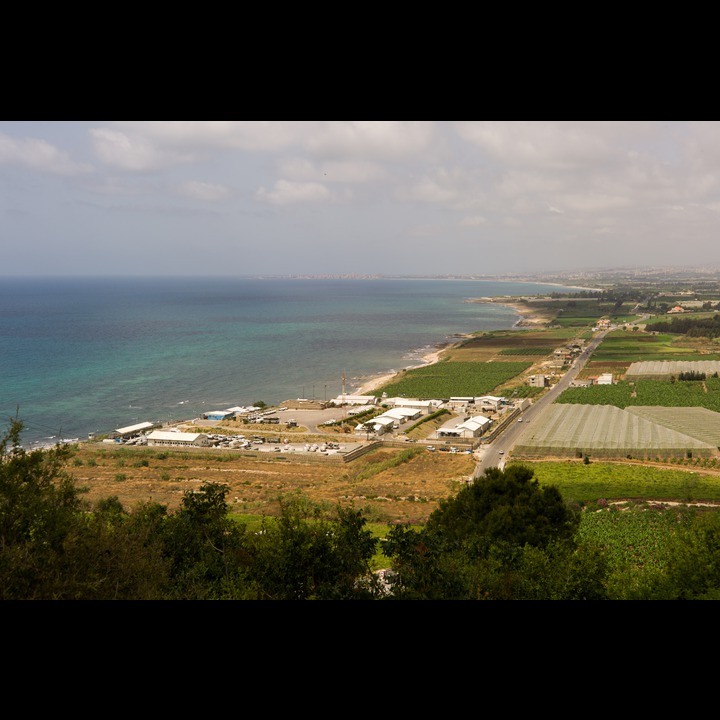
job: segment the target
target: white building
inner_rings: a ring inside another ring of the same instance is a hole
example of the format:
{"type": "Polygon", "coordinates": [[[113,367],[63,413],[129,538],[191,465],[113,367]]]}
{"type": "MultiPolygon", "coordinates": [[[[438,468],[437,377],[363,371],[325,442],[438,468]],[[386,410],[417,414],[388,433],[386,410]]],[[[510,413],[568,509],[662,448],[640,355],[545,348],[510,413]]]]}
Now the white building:
{"type": "Polygon", "coordinates": [[[441,400],[427,400],[411,399],[399,397],[387,398],[382,403],[398,407],[416,408],[423,411],[428,414],[433,411],[438,407],[443,404],[441,400]]]}
{"type": "Polygon", "coordinates": [[[117,429],[112,433],[112,437],[126,437],[140,433],[158,427],[157,423],[146,422],[145,422],[117,429]]]}
{"type": "Polygon", "coordinates": [[[597,379],[597,385],[613,385],[613,373],[604,373],[599,375],[597,379]]]}
{"type": "Polygon", "coordinates": [[[360,433],[373,432],[378,434],[382,434],[391,431],[397,420],[391,417],[381,415],[358,425],[355,430],[355,432],[360,433]]]}
{"type": "Polygon", "coordinates": [[[408,407],[396,407],[388,410],[379,417],[390,417],[398,422],[404,422],[410,419],[415,419],[421,417],[422,413],[419,409],[408,407]]]}
{"type": "Polygon", "coordinates": [[[148,445],[165,445],[188,446],[208,446],[210,443],[207,435],[202,433],[189,433],[166,431],[153,431],[147,437],[148,441],[148,445]]]}
{"type": "Polygon", "coordinates": [[[487,395],[475,398],[475,405],[482,409],[490,409],[497,412],[502,404],[508,403],[505,397],[487,395]]]}
{"type": "Polygon", "coordinates": [[[373,395],[340,395],[330,402],[337,406],[348,405],[373,405],[377,404],[377,397],[373,395]]]}
{"type": "Polygon", "coordinates": [[[369,430],[379,433],[390,431],[395,426],[412,419],[416,419],[422,415],[422,411],[412,408],[393,408],[359,425],[355,428],[357,432],[366,432],[369,430]]]}
{"type": "Polygon", "coordinates": [[[477,415],[468,418],[464,422],[453,425],[449,424],[438,429],[437,434],[438,437],[447,437],[470,438],[477,437],[483,434],[490,426],[492,422],[490,419],[481,415],[477,415]]]}

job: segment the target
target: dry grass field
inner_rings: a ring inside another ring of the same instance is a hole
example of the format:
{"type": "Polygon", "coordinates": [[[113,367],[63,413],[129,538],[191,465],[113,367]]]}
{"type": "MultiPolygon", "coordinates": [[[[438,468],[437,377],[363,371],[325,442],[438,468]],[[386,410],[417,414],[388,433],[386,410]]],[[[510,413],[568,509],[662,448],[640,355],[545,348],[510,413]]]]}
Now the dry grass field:
{"type": "Polygon", "coordinates": [[[368,519],[379,522],[423,523],[442,499],[454,494],[475,469],[475,459],[472,455],[427,451],[423,445],[408,444],[419,452],[407,462],[373,473],[382,463],[384,467],[406,449],[396,448],[378,449],[348,463],[305,461],[301,458],[283,459],[267,453],[259,453],[253,458],[239,451],[197,449],[125,448],[84,443],[80,445],[68,468],[79,487],[87,488],[84,498],[92,503],[115,495],[128,511],[141,502],[152,501],[163,504],[172,512],[180,505],[184,493],[196,489],[204,482],[223,482],[229,487],[227,499],[231,513],[275,515],[279,507],[278,500],[281,495],[300,492],[312,500],[325,503],[351,505],[366,512],[368,519]]]}

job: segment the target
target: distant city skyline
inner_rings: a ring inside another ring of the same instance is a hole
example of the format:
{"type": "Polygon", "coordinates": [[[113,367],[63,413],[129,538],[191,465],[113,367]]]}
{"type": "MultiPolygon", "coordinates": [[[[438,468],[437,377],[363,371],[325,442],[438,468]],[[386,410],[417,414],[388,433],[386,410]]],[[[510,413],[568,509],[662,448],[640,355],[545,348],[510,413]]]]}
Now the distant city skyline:
{"type": "Polygon", "coordinates": [[[720,122],[670,121],[264,121],[0,121],[0,275],[144,275],[280,275],[509,276],[651,266],[720,267],[720,122]]]}

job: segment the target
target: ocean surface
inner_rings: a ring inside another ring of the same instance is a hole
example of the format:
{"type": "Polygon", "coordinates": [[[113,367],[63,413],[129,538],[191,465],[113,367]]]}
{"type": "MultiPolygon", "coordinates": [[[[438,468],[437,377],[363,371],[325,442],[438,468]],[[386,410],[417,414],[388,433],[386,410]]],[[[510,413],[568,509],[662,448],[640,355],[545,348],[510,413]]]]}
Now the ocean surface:
{"type": "Polygon", "coordinates": [[[0,278],[0,409],[4,432],[16,414],[24,423],[23,446],[30,447],[87,438],[89,433],[101,434],[140,422],[166,422],[197,417],[204,412],[263,402],[269,405],[296,398],[332,399],[344,392],[351,393],[371,376],[422,364],[422,357],[443,343],[458,341],[454,334],[513,327],[520,317],[506,306],[465,302],[472,297],[547,293],[560,288],[545,284],[436,279],[145,278],[0,278]]]}

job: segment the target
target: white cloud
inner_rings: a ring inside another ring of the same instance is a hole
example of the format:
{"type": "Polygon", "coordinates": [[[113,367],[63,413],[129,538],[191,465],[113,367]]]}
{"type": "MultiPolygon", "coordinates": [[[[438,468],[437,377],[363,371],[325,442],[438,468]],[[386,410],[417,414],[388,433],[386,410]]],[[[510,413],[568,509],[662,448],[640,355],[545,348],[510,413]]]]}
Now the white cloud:
{"type": "Polygon", "coordinates": [[[618,153],[618,148],[609,142],[608,136],[613,136],[621,129],[620,124],[588,122],[564,122],[519,121],[515,122],[457,122],[453,126],[462,138],[484,150],[497,160],[512,165],[561,169],[575,167],[588,162],[606,162],[618,153]]]}
{"type": "MultiPolygon", "coordinates": [[[[126,236],[200,235],[209,221],[219,236],[236,237],[240,231],[278,243],[291,236],[311,247],[335,247],[342,254],[337,237],[370,238],[379,245],[392,242],[398,267],[382,266],[398,273],[416,232],[468,251],[422,258],[430,273],[445,262],[449,273],[461,255],[464,269],[479,260],[487,270],[488,254],[480,254],[477,238],[492,239],[493,253],[509,272],[520,258],[530,267],[543,256],[539,248],[553,245],[555,257],[577,257],[584,238],[602,238],[607,247],[620,248],[625,259],[646,257],[651,237],[653,253],[677,253],[678,236],[697,256],[720,258],[716,236],[717,215],[720,204],[720,122],[613,122],[289,121],[15,122],[0,122],[1,211],[30,225],[44,223],[73,230],[75,221],[92,223],[95,236],[127,227],[126,236]],[[290,208],[312,207],[301,227],[290,213],[267,212],[267,206],[290,208]],[[231,198],[233,212],[213,212],[213,205],[231,198]],[[184,212],[183,221],[166,230],[175,210],[184,212]],[[178,195],[199,201],[178,203],[178,195]],[[43,182],[27,182],[32,172],[43,182]],[[62,182],[45,177],[50,174],[62,175],[62,182]]],[[[38,229],[38,243],[48,234],[38,229]]],[[[88,225],[80,225],[78,232],[88,233],[88,225]]]]}
{"type": "Polygon", "coordinates": [[[396,196],[400,199],[424,203],[435,204],[446,208],[458,210],[466,210],[482,206],[486,198],[481,181],[468,170],[459,167],[449,168],[440,168],[413,181],[409,185],[397,187],[396,196]]]}
{"type": "Polygon", "coordinates": [[[297,142],[307,124],[302,122],[270,121],[152,121],[142,122],[114,123],[114,126],[128,130],[135,137],[142,137],[160,147],[177,147],[201,149],[228,149],[266,151],[274,151],[286,148],[297,142]]]}
{"type": "Polygon", "coordinates": [[[460,225],[464,227],[475,227],[487,224],[487,219],[483,216],[475,215],[465,217],[461,220],[460,225]]]}
{"type": "Polygon", "coordinates": [[[586,213],[606,212],[615,209],[628,208],[631,204],[631,200],[627,196],[615,195],[607,195],[599,193],[585,194],[566,194],[562,196],[562,204],[569,210],[586,213]]]}
{"type": "Polygon", "coordinates": [[[326,201],[331,199],[331,194],[327,187],[320,183],[312,182],[297,182],[285,180],[278,180],[272,189],[268,190],[262,187],[258,190],[257,195],[258,199],[264,201],[277,205],[326,201]]]}
{"type": "Polygon", "coordinates": [[[303,144],[307,150],[324,158],[361,158],[387,162],[409,157],[426,150],[434,137],[434,124],[429,122],[385,121],[363,121],[347,122],[333,121],[316,123],[308,127],[303,144]]]}
{"type": "Polygon", "coordinates": [[[188,181],[181,184],[177,189],[178,193],[187,197],[207,201],[217,201],[227,199],[230,195],[230,189],[223,185],[196,181],[188,181]]]}
{"type": "Polygon", "coordinates": [[[326,161],[317,163],[307,158],[296,156],[282,160],[279,164],[279,174],[286,178],[297,180],[313,180],[330,183],[365,183],[388,179],[388,175],[379,163],[356,161],[326,161]]]}
{"type": "Polygon", "coordinates": [[[0,133],[0,164],[15,164],[46,173],[73,176],[92,172],[93,168],[88,164],[72,161],[68,153],[41,139],[32,138],[16,139],[4,134],[0,133]]]}
{"type": "Polygon", "coordinates": [[[124,170],[141,171],[155,168],[161,165],[164,159],[152,143],[139,136],[133,136],[117,131],[106,128],[91,129],[94,149],[99,159],[107,164],[124,170]]]}

